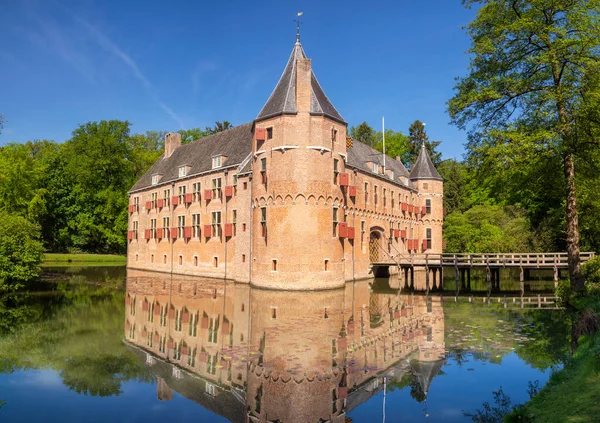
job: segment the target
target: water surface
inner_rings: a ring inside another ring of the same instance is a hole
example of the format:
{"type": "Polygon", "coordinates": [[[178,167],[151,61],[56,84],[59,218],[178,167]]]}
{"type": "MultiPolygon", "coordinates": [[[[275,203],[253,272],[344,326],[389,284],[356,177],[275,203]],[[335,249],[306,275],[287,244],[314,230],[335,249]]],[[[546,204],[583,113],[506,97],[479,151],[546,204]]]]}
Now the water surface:
{"type": "Polygon", "coordinates": [[[306,293],[260,290],[231,282],[130,271],[117,267],[76,268],[51,268],[52,275],[30,292],[0,298],[0,405],[0,421],[114,421],[133,422],[174,421],[280,421],[284,422],[357,421],[419,422],[423,421],[470,422],[463,412],[474,412],[500,388],[515,402],[526,402],[529,381],[542,386],[567,353],[568,319],[558,310],[537,310],[516,301],[488,301],[450,295],[401,292],[384,279],[348,283],[344,289],[306,293]]]}

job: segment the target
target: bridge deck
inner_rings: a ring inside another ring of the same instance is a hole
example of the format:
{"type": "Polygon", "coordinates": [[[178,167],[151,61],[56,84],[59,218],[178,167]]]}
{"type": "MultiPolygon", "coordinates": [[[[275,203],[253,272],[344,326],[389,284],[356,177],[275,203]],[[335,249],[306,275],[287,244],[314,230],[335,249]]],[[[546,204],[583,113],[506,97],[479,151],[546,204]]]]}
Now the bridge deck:
{"type": "MultiPolygon", "coordinates": [[[[494,254],[424,254],[402,255],[391,256],[379,261],[372,262],[371,266],[428,267],[456,267],[461,268],[492,267],[542,269],[564,269],[568,268],[568,256],[566,252],[558,253],[516,253],[494,254]]],[[[580,257],[582,262],[589,260],[595,256],[595,252],[581,252],[580,257]]]]}

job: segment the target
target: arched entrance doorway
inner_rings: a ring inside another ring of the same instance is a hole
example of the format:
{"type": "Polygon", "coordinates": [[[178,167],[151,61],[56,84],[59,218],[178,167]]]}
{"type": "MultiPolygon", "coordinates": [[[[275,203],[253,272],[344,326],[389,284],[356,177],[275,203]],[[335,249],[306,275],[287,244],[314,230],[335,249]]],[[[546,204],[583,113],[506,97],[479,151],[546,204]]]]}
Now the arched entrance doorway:
{"type": "Polygon", "coordinates": [[[381,249],[380,243],[381,241],[381,234],[377,231],[374,230],[370,232],[369,251],[370,262],[375,263],[380,261],[381,253],[380,249],[381,249]]]}

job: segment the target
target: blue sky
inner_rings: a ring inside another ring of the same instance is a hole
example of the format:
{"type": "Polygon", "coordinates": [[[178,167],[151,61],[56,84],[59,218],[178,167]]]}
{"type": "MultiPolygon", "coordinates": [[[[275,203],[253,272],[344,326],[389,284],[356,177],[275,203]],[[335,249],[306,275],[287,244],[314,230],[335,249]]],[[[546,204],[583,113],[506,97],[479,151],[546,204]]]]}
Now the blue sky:
{"type": "Polygon", "coordinates": [[[425,122],[430,139],[443,141],[440,147],[445,157],[461,157],[466,135],[447,123],[446,102],[452,95],[455,77],[465,75],[468,65],[469,39],[462,28],[473,19],[475,12],[463,8],[460,0],[324,1],[274,1],[212,0],[182,1],[133,0],[111,1],[0,0],[0,111],[7,120],[0,138],[0,144],[38,139],[67,140],[78,124],[105,119],[129,120],[132,124],[132,132],[211,126],[216,120],[228,120],[235,125],[252,121],[268,98],[284,67],[295,41],[295,13],[303,11],[301,41],[325,92],[350,126],[366,121],[377,129],[381,128],[381,116],[385,116],[386,127],[407,133],[409,124],[417,119],[425,122]]]}

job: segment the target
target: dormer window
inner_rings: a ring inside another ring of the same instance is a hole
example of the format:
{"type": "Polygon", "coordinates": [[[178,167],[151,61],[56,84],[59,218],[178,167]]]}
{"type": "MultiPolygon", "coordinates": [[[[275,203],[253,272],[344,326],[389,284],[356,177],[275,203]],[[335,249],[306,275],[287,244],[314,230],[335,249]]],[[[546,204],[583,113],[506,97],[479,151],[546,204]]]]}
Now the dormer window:
{"type": "Polygon", "coordinates": [[[212,158],[212,169],[220,168],[222,165],[222,156],[216,156],[212,158]]]}
{"type": "Polygon", "coordinates": [[[378,174],[379,172],[379,165],[377,163],[373,163],[373,172],[378,174]]]}
{"type": "Polygon", "coordinates": [[[159,182],[162,176],[163,175],[152,175],[152,182],[151,180],[152,185],[157,185],[159,182]]]}
{"type": "Polygon", "coordinates": [[[394,172],[390,170],[389,172],[389,176],[391,180],[394,180],[394,172]]]}
{"type": "Polygon", "coordinates": [[[180,166],[178,170],[178,177],[185,177],[187,174],[187,166],[180,166]]]}

